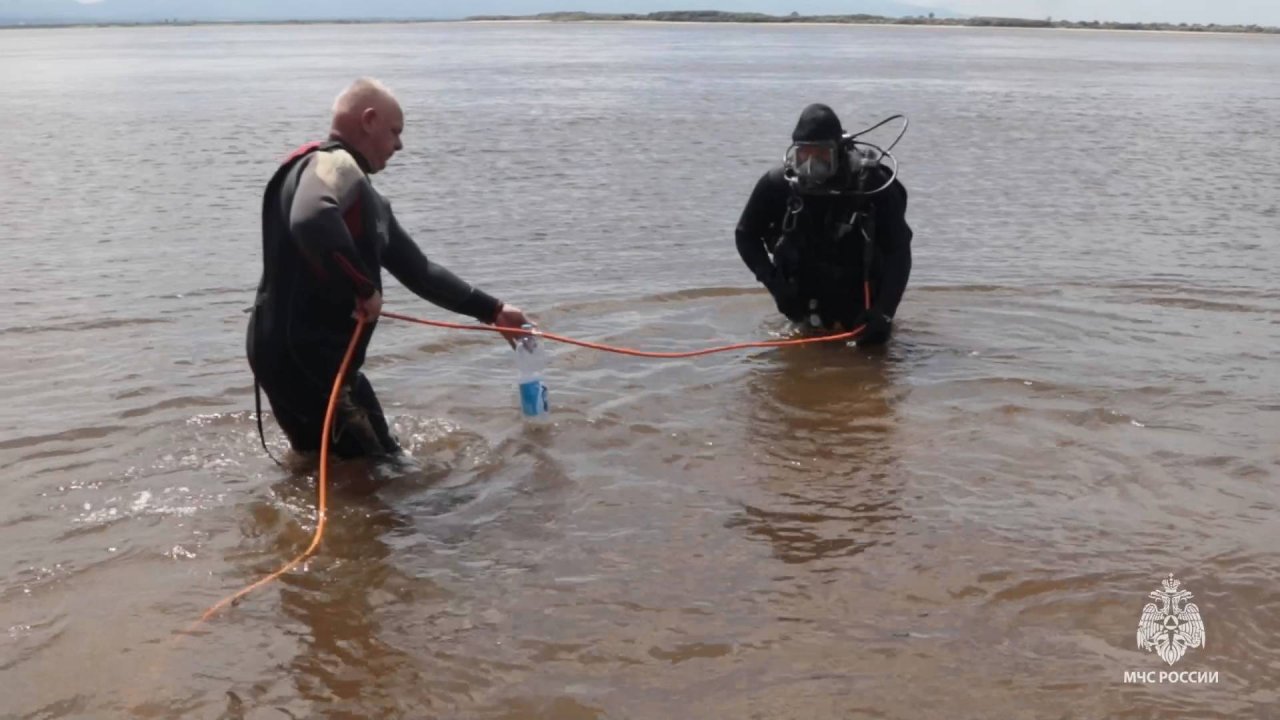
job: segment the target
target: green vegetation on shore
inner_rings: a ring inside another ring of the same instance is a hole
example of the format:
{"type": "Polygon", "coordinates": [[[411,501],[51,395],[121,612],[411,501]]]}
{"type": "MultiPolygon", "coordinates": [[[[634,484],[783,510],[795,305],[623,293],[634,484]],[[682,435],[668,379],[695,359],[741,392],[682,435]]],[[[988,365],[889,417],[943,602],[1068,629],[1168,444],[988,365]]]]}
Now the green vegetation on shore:
{"type": "Polygon", "coordinates": [[[1255,25],[1237,25],[1153,23],[1123,23],[1119,22],[1044,20],[995,17],[940,18],[926,16],[893,18],[868,14],[804,16],[794,13],[782,17],[757,13],[735,13],[716,11],[667,11],[644,14],[603,14],[579,12],[563,12],[545,13],[528,16],[475,16],[466,19],[475,21],[534,20],[562,22],[586,21],[607,22],[639,21],[660,22],[798,23],[865,24],[988,27],[1049,28],[1152,31],[1261,33],[1280,34],[1280,28],[1255,25]]]}

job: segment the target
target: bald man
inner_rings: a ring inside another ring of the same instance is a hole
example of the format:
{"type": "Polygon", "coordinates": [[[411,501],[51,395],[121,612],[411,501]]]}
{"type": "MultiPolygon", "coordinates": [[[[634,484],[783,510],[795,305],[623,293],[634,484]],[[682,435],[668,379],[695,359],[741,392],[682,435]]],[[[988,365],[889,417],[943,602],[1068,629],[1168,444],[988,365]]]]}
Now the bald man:
{"type": "MultiPolygon", "coordinates": [[[[466,283],[443,266],[428,259],[395,219],[389,203],[373,186],[369,177],[383,170],[402,145],[403,111],[391,92],[375,79],[361,78],[345,89],[334,102],[329,141],[306,144],[292,153],[269,180],[263,197],[263,271],[247,335],[247,354],[256,382],[266,393],[274,415],[295,451],[304,453],[319,450],[330,391],[359,315],[369,322],[357,346],[335,413],[331,449],[341,457],[390,455],[399,451],[374,391],[361,369],[382,303],[381,268],[385,268],[410,291],[442,308],[503,328],[519,328],[528,321],[523,312],[466,283]]],[[[260,400],[257,419],[262,433],[260,400]]]]}

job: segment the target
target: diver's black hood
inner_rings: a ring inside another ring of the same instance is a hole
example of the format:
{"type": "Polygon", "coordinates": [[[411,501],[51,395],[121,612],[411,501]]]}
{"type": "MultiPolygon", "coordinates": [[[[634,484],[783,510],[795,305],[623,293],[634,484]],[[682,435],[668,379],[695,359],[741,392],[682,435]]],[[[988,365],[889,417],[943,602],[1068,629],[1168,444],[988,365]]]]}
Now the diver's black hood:
{"type": "Polygon", "coordinates": [[[842,127],[839,119],[833,110],[825,104],[811,104],[804,109],[792,135],[792,142],[839,141],[843,135],[842,127]]]}

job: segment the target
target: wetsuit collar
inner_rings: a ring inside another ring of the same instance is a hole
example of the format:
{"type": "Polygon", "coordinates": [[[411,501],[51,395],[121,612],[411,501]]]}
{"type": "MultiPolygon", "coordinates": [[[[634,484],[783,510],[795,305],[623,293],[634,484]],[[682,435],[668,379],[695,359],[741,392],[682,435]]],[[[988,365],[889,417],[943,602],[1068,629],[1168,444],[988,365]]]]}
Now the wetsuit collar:
{"type": "Polygon", "coordinates": [[[335,142],[352,155],[363,172],[367,175],[371,173],[371,166],[365,157],[353,147],[335,134],[331,134],[329,138],[331,142],[335,142]]]}

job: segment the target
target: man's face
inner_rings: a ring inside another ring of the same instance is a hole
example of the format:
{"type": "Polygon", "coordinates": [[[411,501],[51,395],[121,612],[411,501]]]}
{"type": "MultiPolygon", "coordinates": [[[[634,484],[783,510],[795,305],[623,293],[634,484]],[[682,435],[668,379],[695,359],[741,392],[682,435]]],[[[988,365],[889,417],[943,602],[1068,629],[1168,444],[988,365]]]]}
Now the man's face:
{"type": "Polygon", "coordinates": [[[833,176],[837,168],[838,152],[835,142],[800,142],[792,145],[787,154],[787,162],[800,180],[807,184],[820,184],[833,176]]]}
{"type": "Polygon", "coordinates": [[[402,148],[401,137],[404,127],[404,117],[399,104],[389,100],[380,102],[373,107],[366,109],[361,117],[363,129],[367,138],[367,159],[371,166],[372,172],[378,172],[385,168],[393,155],[402,148]]]}

